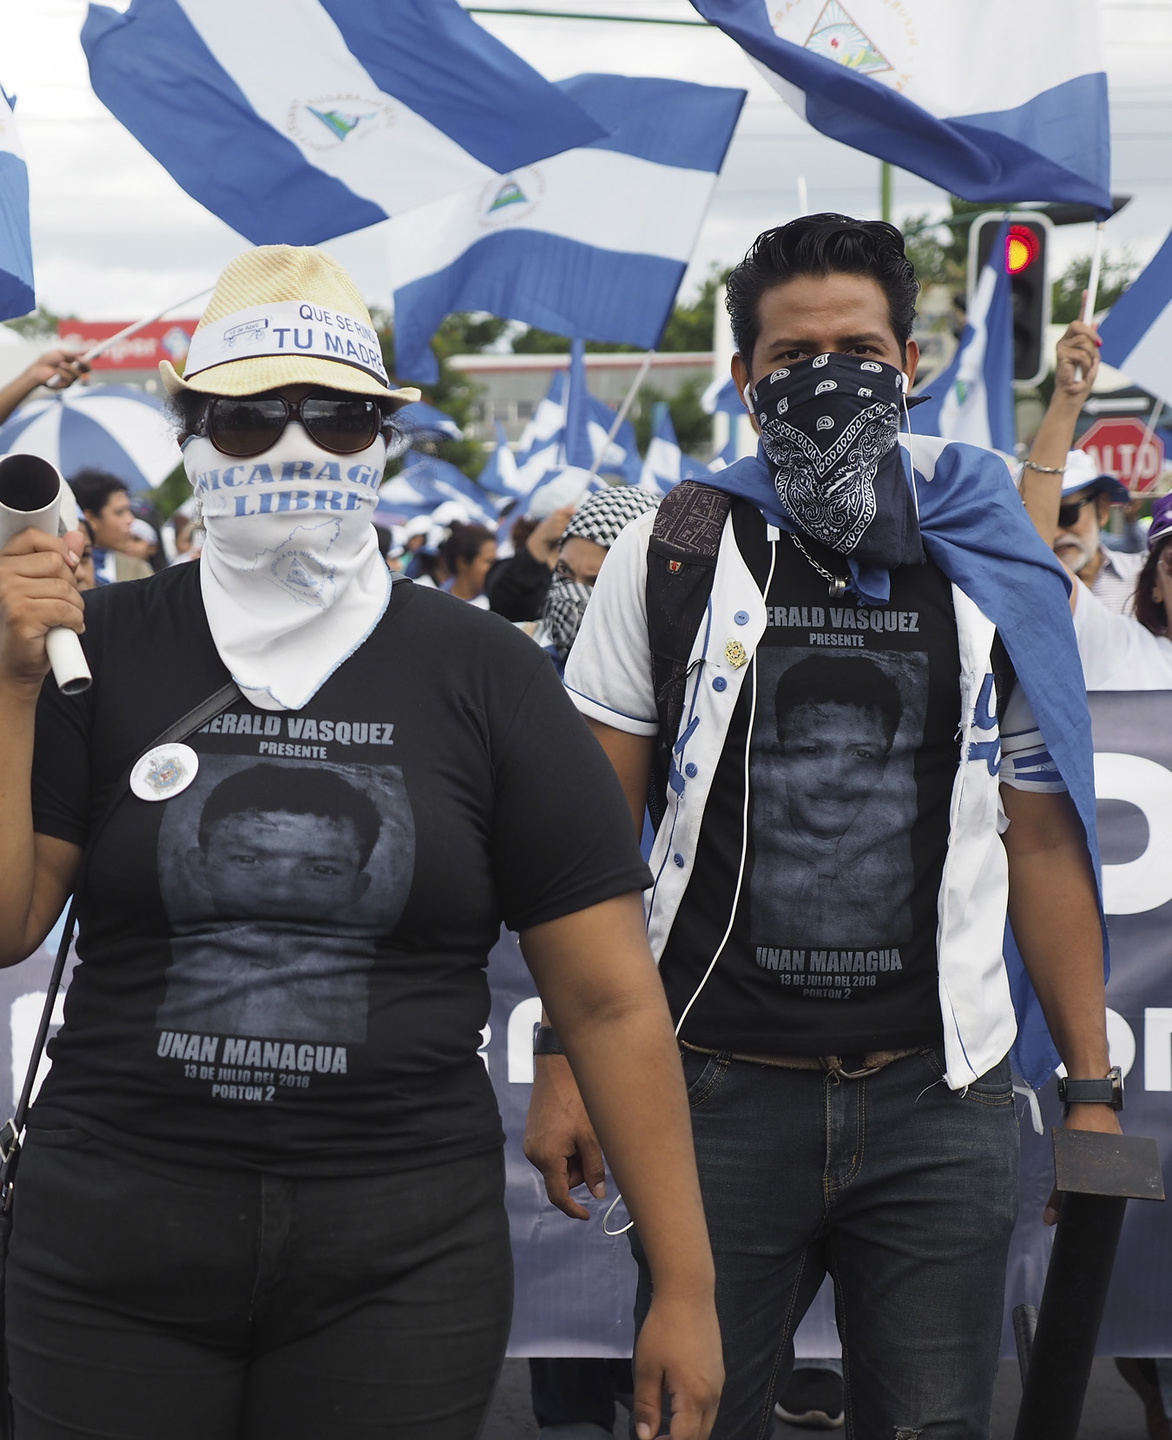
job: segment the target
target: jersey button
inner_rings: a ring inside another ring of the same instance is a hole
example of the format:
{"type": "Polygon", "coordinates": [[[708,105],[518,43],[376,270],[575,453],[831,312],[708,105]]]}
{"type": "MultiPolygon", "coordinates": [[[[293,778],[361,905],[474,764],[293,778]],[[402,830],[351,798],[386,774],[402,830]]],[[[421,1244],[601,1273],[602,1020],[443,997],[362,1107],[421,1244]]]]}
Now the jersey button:
{"type": "Polygon", "coordinates": [[[684,868],[685,862],[684,857],[678,851],[673,857],[675,865],[680,868],[684,868]]]}
{"type": "Polygon", "coordinates": [[[734,620],[736,624],[742,626],[748,623],[750,617],[748,611],[740,610],[735,613],[734,620]]]}
{"type": "Polygon", "coordinates": [[[697,766],[693,763],[690,762],[684,766],[684,774],[689,778],[693,778],[698,774],[697,766]]]}
{"type": "Polygon", "coordinates": [[[727,682],[725,678],[721,676],[717,676],[712,683],[713,689],[718,692],[723,692],[727,687],[727,682]]]}

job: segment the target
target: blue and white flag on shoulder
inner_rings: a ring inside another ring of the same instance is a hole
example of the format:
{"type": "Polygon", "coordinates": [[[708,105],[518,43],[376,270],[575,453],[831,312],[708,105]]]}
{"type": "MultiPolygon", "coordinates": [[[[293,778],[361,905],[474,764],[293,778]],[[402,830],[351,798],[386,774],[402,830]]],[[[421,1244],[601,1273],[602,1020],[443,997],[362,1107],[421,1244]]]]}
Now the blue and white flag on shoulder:
{"type": "Polygon", "coordinates": [[[746,93],[666,79],[593,74],[559,82],[566,96],[589,110],[610,134],[536,165],[511,168],[488,181],[394,219],[389,235],[398,373],[432,384],[439,370],[429,344],[444,315],[459,310],[482,310],[567,335],[655,348],[671,311],[746,93]]]}
{"type": "Polygon", "coordinates": [[[0,320],[20,317],[35,309],[33,269],[29,222],[29,192],[27,167],[21,150],[11,103],[5,93],[0,89],[0,320]]]}
{"type": "Polygon", "coordinates": [[[974,202],[1063,201],[1088,204],[1110,214],[1108,96],[1097,0],[901,0],[789,0],[692,0],[696,10],[745,48],[784,99],[818,131],[851,147],[879,157],[974,202]]]}
{"type": "Polygon", "coordinates": [[[1001,226],[978,280],[954,358],[948,367],[925,386],[930,393],[913,411],[912,429],[915,433],[936,435],[1013,455],[1016,437],[1013,374],[1012,300],[1006,257],[1007,222],[1001,226]]]}
{"type": "Polygon", "coordinates": [[[134,0],[125,13],[92,3],[81,34],[95,93],[189,194],[253,243],[313,244],[382,221],[391,215],[605,135],[606,128],[474,21],[455,0],[284,0],[264,5],[253,0],[134,0]]]}
{"type": "Polygon", "coordinates": [[[1133,382],[1166,402],[1172,399],[1172,237],[1171,233],[1148,265],[1114,304],[1099,328],[1102,360],[1120,370],[1133,382]]]}

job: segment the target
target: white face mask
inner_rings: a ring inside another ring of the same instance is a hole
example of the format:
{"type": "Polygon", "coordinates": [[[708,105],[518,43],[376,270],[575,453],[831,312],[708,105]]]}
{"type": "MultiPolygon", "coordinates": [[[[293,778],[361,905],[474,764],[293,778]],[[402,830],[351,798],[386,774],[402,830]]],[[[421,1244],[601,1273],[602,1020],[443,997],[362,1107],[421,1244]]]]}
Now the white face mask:
{"type": "Polygon", "coordinates": [[[386,459],[386,443],[381,437],[359,454],[340,456],[319,448],[299,423],[291,420],[273,448],[247,460],[224,455],[206,437],[194,437],[183,446],[185,468],[202,511],[206,535],[201,561],[201,586],[211,632],[222,660],[251,701],[265,709],[300,709],[332,673],[365,640],[385,610],[390,594],[389,578],[371,522],[386,459]]]}

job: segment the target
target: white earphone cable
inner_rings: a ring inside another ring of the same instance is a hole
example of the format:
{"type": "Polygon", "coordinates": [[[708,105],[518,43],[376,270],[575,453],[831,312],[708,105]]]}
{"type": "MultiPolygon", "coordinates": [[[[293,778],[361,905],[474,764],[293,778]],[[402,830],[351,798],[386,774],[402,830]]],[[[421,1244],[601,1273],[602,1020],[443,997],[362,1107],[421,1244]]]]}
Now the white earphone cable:
{"type": "MultiPolygon", "coordinates": [[[[750,797],[749,790],[751,753],[758,693],[757,676],[757,655],[758,647],[754,647],[751,677],[752,692],[746,730],[743,766],[742,842],[735,888],[725,931],[704,974],[680,1016],[675,1028],[677,1038],[690,1011],[703,991],[730,939],[740,901],[747,859],[749,825],[748,821],[750,797]]],[[[619,1230],[611,1230],[608,1225],[611,1215],[622,1199],[621,1192],[615,1198],[603,1217],[604,1232],[609,1236],[619,1236],[631,1229],[634,1222],[630,1221],[619,1230]]],[[[771,544],[771,559],[767,578],[762,593],[763,600],[767,600],[776,565],[778,542],[775,538],[771,544]]]]}

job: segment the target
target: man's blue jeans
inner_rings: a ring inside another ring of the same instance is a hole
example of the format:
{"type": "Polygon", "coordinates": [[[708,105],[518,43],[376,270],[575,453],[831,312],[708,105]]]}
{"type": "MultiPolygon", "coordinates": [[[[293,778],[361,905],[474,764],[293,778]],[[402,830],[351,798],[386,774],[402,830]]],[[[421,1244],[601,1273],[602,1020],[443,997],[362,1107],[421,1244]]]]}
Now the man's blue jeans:
{"type": "MultiPolygon", "coordinates": [[[[864,1440],[987,1440],[1001,1329],[1006,1252],[1017,1209],[1018,1134],[1008,1060],[960,1093],[947,1089],[940,1053],[928,1048],[858,1080],[683,1052],[700,1178],[716,1265],[717,1297],[727,1378],[712,1440],[763,1440],[772,1433],[774,1399],[793,1366],[792,1335],[828,1271],[833,1277],[844,1358],[847,1436],[864,1440]]],[[[640,1324],[650,1301],[649,1277],[637,1238],[632,1243],[641,1268],[636,1320],[640,1324]]]]}

